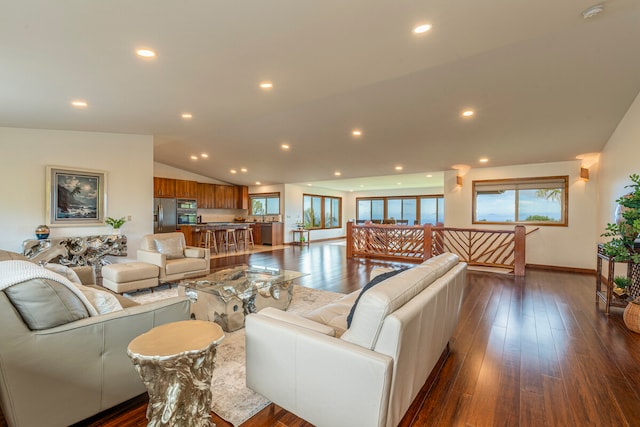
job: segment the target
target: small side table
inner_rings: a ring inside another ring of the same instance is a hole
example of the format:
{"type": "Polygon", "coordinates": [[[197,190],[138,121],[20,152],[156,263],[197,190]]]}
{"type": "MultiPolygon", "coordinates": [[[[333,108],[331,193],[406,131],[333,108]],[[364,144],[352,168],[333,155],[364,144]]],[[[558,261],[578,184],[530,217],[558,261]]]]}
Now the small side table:
{"type": "Polygon", "coordinates": [[[217,345],[224,337],[223,331],[216,323],[198,320],[187,320],[160,325],[133,339],[128,346],[127,352],[147,389],[149,396],[147,411],[148,426],[158,427],[163,426],[216,426],[210,419],[211,405],[211,384],[217,345]]]}
{"type": "Polygon", "coordinates": [[[301,246],[306,244],[307,246],[309,245],[310,237],[310,230],[302,228],[300,229],[292,229],[292,244],[295,245],[299,245],[301,246]],[[298,235],[298,237],[296,240],[296,235],[298,235]]]}
{"type": "MultiPolygon", "coordinates": [[[[618,263],[615,258],[607,256],[604,252],[603,245],[598,243],[597,250],[596,286],[596,295],[595,300],[597,304],[601,301],[605,303],[605,314],[610,315],[610,306],[621,307],[626,307],[629,302],[626,300],[620,299],[614,296],[613,292],[615,272],[615,264],[618,263]],[[608,268],[606,282],[603,283],[602,276],[603,271],[602,264],[603,259],[608,262],[608,268]],[[607,288],[603,290],[603,285],[607,288]]],[[[630,262],[621,262],[627,264],[627,277],[631,278],[631,270],[629,267],[630,262]]]]}

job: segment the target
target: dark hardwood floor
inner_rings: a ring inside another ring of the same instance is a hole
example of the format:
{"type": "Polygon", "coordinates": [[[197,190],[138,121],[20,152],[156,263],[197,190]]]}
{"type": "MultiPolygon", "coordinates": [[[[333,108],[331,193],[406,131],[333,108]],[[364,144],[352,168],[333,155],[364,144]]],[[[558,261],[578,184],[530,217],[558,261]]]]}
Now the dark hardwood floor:
{"type": "MultiPolygon", "coordinates": [[[[627,330],[622,320],[622,309],[613,307],[611,315],[605,316],[603,306],[595,303],[595,277],[588,275],[529,269],[525,278],[470,270],[458,328],[450,343],[450,354],[430,388],[422,391],[401,426],[640,426],[640,335],[627,330]]],[[[271,252],[212,260],[212,268],[244,263],[277,267],[310,273],[296,283],[306,286],[344,293],[363,287],[373,266],[390,263],[345,259],[345,247],[330,243],[313,243],[308,247],[291,247],[271,252]]],[[[146,397],[142,396],[78,425],[89,426],[145,426],[146,397]]],[[[311,427],[309,423],[272,404],[243,424],[243,427],[311,427]]],[[[217,417],[213,418],[219,427],[231,426],[217,417]]]]}

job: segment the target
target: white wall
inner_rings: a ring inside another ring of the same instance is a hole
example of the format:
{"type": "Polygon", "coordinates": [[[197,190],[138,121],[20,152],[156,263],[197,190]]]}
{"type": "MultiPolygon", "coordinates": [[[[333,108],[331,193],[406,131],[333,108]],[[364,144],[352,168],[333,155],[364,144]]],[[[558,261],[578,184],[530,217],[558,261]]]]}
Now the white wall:
{"type": "Polygon", "coordinates": [[[232,184],[198,174],[193,173],[158,162],[153,162],[153,176],[155,177],[170,178],[182,180],[197,181],[195,182],[218,184],[232,185],[232,184]]]}
{"type": "Polygon", "coordinates": [[[632,174],[640,174],[640,94],[635,100],[601,152],[599,170],[597,211],[597,232],[596,239],[601,242],[606,240],[600,236],[604,231],[607,223],[614,222],[614,215],[617,199],[630,191],[624,186],[632,183],[628,177],[632,174]]]}
{"type": "Polygon", "coordinates": [[[590,174],[590,181],[586,183],[579,178],[580,160],[565,162],[471,169],[463,177],[463,185],[459,189],[455,183],[456,171],[446,171],[445,176],[445,224],[450,227],[499,229],[513,229],[507,225],[484,225],[472,224],[472,180],[539,177],[544,176],[569,176],[568,226],[527,226],[527,231],[539,227],[539,230],[527,235],[526,262],[532,264],[591,269],[595,269],[595,242],[594,238],[596,218],[597,174],[593,169],[590,174]]]}
{"type": "MultiPolygon", "coordinates": [[[[122,229],[128,240],[128,259],[135,259],[141,236],[153,231],[152,213],[153,195],[153,140],[151,136],[65,131],[6,128],[0,127],[0,179],[2,183],[0,210],[0,248],[21,253],[23,240],[35,238],[35,227],[46,222],[46,165],[74,168],[102,170],[107,172],[107,197],[106,216],[118,217],[131,216],[133,221],[125,223],[122,229]]],[[[50,237],[83,236],[110,233],[110,226],[52,227],[50,237]]],[[[112,258],[118,263],[125,258],[112,258]]]]}

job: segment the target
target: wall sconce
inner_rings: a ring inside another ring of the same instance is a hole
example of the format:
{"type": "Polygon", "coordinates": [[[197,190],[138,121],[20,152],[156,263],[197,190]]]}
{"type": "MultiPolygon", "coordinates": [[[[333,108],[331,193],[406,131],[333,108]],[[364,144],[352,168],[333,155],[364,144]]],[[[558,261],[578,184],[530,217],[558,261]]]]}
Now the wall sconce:
{"type": "Polygon", "coordinates": [[[463,182],[463,177],[461,175],[457,175],[456,178],[456,183],[458,187],[461,187],[463,182]]]}
{"type": "Polygon", "coordinates": [[[589,169],[584,167],[581,167],[580,169],[580,173],[579,175],[582,180],[586,182],[589,181],[589,169]]]}

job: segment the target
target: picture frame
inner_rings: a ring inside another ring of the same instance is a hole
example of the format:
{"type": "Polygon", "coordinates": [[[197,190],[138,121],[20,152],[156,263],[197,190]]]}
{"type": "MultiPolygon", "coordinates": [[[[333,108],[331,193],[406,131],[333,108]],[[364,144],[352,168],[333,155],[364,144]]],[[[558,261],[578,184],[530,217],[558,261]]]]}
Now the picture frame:
{"type": "Polygon", "coordinates": [[[106,171],[53,166],[47,166],[46,176],[47,180],[46,187],[47,205],[46,221],[48,226],[104,226],[106,211],[106,181],[107,175],[106,171]]]}

